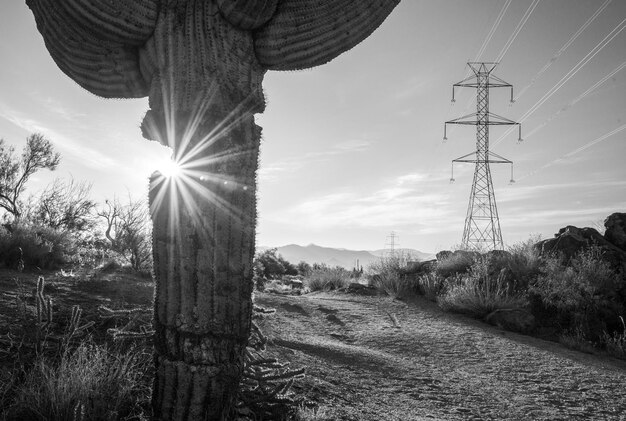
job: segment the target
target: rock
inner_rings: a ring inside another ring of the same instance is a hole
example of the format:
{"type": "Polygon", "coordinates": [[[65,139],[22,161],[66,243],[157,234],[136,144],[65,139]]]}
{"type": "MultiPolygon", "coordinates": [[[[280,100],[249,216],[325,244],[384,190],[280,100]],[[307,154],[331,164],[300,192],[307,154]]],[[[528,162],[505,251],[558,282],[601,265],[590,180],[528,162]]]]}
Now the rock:
{"type": "Polygon", "coordinates": [[[441,261],[447,259],[451,254],[452,256],[452,251],[446,250],[444,250],[437,253],[436,254],[436,259],[437,261],[441,261]]]}
{"type": "Polygon", "coordinates": [[[299,289],[303,288],[303,281],[298,279],[291,279],[285,281],[285,284],[290,286],[293,288],[299,289]]]}
{"type": "Polygon", "coordinates": [[[606,230],[604,236],[606,240],[621,250],[626,251],[626,213],[613,213],[605,219],[604,224],[606,230]]]}
{"type": "Polygon", "coordinates": [[[491,250],[486,253],[483,255],[487,258],[493,260],[509,260],[512,256],[510,252],[503,250],[491,250]]]}
{"type": "Polygon", "coordinates": [[[485,321],[490,324],[506,330],[522,333],[528,333],[533,331],[536,325],[535,318],[531,313],[523,309],[499,309],[494,311],[485,317],[485,321]]]}
{"type": "Polygon", "coordinates": [[[595,246],[599,248],[603,259],[610,263],[614,269],[619,270],[626,261],[626,252],[617,247],[605,239],[598,231],[593,228],[578,228],[574,226],[567,226],[560,229],[554,238],[541,241],[535,244],[541,255],[560,254],[567,261],[571,260],[578,253],[582,250],[595,246]]]}
{"type": "Polygon", "coordinates": [[[350,283],[346,290],[346,292],[355,294],[359,295],[374,296],[379,295],[379,291],[375,287],[361,284],[359,283],[350,283]]]}
{"type": "Polygon", "coordinates": [[[437,260],[429,260],[427,261],[408,262],[406,266],[400,270],[401,274],[406,275],[415,275],[415,276],[424,274],[429,273],[435,270],[437,266],[437,260]]]}

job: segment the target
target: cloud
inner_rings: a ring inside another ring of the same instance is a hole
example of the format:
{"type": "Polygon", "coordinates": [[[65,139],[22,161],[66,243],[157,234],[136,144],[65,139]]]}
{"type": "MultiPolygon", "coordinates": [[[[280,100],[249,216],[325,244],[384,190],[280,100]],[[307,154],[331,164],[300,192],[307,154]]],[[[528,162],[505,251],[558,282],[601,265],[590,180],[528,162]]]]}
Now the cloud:
{"type": "Polygon", "coordinates": [[[273,220],[319,228],[348,227],[370,228],[374,227],[389,228],[407,225],[417,226],[425,230],[435,229],[439,231],[456,221],[452,219],[450,192],[439,191],[438,185],[431,182],[423,183],[428,177],[423,174],[412,173],[397,177],[382,188],[363,194],[341,191],[310,198],[296,205],[270,216],[273,220]]]}
{"type": "Polygon", "coordinates": [[[496,192],[498,203],[507,203],[533,200],[537,202],[546,197],[553,199],[559,194],[567,190],[575,190],[579,192],[588,189],[597,191],[600,189],[626,187],[626,181],[605,181],[577,180],[577,181],[566,183],[558,183],[526,186],[514,185],[516,186],[505,190],[501,190],[496,192]]]}
{"type": "Polygon", "coordinates": [[[71,155],[84,164],[94,168],[110,168],[119,166],[114,159],[99,152],[93,148],[86,146],[84,142],[78,142],[67,136],[43,124],[37,120],[26,117],[21,113],[8,107],[4,104],[0,103],[0,116],[20,128],[30,133],[42,133],[47,137],[63,152],[71,155]]]}
{"type": "Polygon", "coordinates": [[[261,165],[257,173],[258,179],[262,182],[271,182],[280,180],[282,176],[285,176],[296,171],[302,167],[302,162],[293,161],[292,159],[288,161],[281,161],[275,162],[269,165],[261,165]]]}
{"type": "Polygon", "coordinates": [[[49,112],[55,115],[68,122],[75,124],[79,123],[80,119],[86,117],[87,114],[74,111],[69,108],[65,106],[59,101],[55,99],[50,97],[41,99],[36,92],[31,92],[29,95],[35,100],[39,101],[44,108],[49,112]]]}
{"type": "Polygon", "coordinates": [[[418,96],[424,92],[429,86],[431,80],[418,77],[412,77],[406,81],[402,89],[395,92],[392,96],[392,100],[404,100],[411,99],[418,96]]]}
{"type": "Polygon", "coordinates": [[[326,158],[347,154],[361,152],[366,150],[370,147],[371,142],[360,139],[353,139],[337,143],[327,150],[307,153],[302,155],[293,156],[283,160],[267,163],[261,163],[258,173],[259,180],[266,182],[271,182],[279,180],[283,176],[296,172],[308,164],[324,161],[326,158]]]}

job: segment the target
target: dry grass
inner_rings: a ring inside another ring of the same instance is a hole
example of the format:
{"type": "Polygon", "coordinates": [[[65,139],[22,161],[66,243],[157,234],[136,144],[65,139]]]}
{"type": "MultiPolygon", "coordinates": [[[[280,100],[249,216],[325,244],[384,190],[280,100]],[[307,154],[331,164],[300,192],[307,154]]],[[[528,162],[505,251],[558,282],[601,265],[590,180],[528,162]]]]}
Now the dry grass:
{"type": "Polygon", "coordinates": [[[480,318],[484,317],[493,311],[499,309],[521,308],[526,306],[527,302],[526,298],[513,291],[502,274],[496,277],[479,277],[472,274],[468,276],[458,277],[456,282],[451,285],[444,295],[440,296],[437,300],[440,307],[447,311],[452,311],[469,315],[480,318]]]}
{"type": "Polygon", "coordinates": [[[371,264],[368,271],[372,274],[370,278],[370,284],[379,290],[383,291],[394,298],[404,298],[414,295],[417,291],[417,280],[406,273],[406,263],[409,259],[409,256],[405,254],[399,254],[393,256],[385,257],[376,262],[371,264]]]}
{"type": "Polygon", "coordinates": [[[418,278],[417,283],[419,293],[423,295],[427,299],[431,301],[436,302],[438,297],[445,293],[446,285],[446,280],[441,276],[435,273],[429,273],[425,275],[418,278]]]}
{"type": "Polygon", "coordinates": [[[350,273],[346,269],[339,267],[332,268],[326,267],[319,268],[316,268],[312,270],[309,276],[304,279],[304,285],[311,291],[324,291],[335,290],[346,287],[351,283],[350,273]]]}
{"type": "Polygon", "coordinates": [[[623,329],[621,333],[615,332],[612,334],[604,333],[601,339],[605,346],[606,350],[608,354],[621,359],[626,359],[626,325],[622,316],[619,317],[621,321],[623,329]]]}
{"type": "Polygon", "coordinates": [[[15,394],[16,398],[8,419],[41,420],[54,421],[83,420],[104,421],[121,419],[141,413],[141,403],[147,403],[150,395],[149,388],[143,378],[151,363],[150,353],[135,348],[125,352],[112,352],[104,346],[84,342],[71,352],[65,351],[58,362],[43,356],[38,356],[32,368],[26,372],[24,382],[18,386],[15,394]]]}

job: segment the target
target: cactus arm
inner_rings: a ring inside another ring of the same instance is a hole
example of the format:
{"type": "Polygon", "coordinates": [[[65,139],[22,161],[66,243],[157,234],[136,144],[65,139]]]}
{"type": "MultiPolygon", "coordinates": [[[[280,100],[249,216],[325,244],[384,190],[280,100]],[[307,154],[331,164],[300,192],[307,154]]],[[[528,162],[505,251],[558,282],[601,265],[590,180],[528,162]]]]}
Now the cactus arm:
{"type": "Polygon", "coordinates": [[[292,0],[280,0],[277,9],[272,19],[254,34],[256,55],[259,62],[269,70],[294,70],[308,68],[324,64],[350,49],[368,37],[388,16],[400,0],[322,0],[314,1],[292,0]]]}
{"type": "Polygon", "coordinates": [[[256,29],[260,27],[270,20],[274,14],[279,0],[217,0],[218,5],[221,13],[228,22],[239,29],[250,30],[256,29]]]}
{"type": "MultiPolygon", "coordinates": [[[[38,29],[42,35],[47,49],[60,69],[83,88],[99,96],[110,98],[132,98],[148,96],[149,83],[140,70],[138,48],[132,44],[138,40],[135,33],[135,41],[123,43],[112,36],[109,40],[110,26],[103,30],[95,26],[89,27],[87,23],[78,21],[79,16],[75,10],[70,8],[73,3],[56,0],[28,0],[27,3],[35,17],[38,29]],[[68,10],[73,10],[71,14],[68,10]]],[[[119,34],[118,39],[123,37],[119,34]]]]}
{"type": "Polygon", "coordinates": [[[54,0],[65,13],[73,18],[75,22],[87,29],[94,29],[93,34],[108,41],[118,42],[125,45],[142,46],[153,33],[158,15],[159,0],[62,0],[54,0]]]}

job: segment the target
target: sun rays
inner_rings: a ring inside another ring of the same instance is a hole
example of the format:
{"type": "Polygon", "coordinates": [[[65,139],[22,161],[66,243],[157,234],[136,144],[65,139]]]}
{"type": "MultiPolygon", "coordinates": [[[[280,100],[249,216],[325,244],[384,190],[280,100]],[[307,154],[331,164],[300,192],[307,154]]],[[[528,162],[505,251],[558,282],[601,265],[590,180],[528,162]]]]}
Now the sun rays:
{"type": "MultiPolygon", "coordinates": [[[[220,119],[216,117],[213,101],[217,100],[216,89],[211,87],[190,113],[181,113],[174,110],[175,99],[163,92],[162,124],[157,123],[157,114],[143,120],[150,137],[171,148],[173,152],[170,158],[156,164],[159,170],[152,175],[150,186],[150,209],[156,224],[157,214],[167,215],[167,219],[159,218],[160,223],[167,223],[171,236],[177,236],[181,222],[187,221],[197,226],[210,226],[209,215],[225,215],[232,225],[254,224],[254,212],[249,212],[250,207],[254,207],[255,177],[254,170],[258,157],[258,140],[253,142],[240,141],[239,136],[246,136],[242,127],[255,131],[251,102],[246,99],[220,119]],[[241,171],[232,171],[240,167],[241,171]]],[[[201,229],[201,235],[213,236],[212,229],[201,229]]]]}

